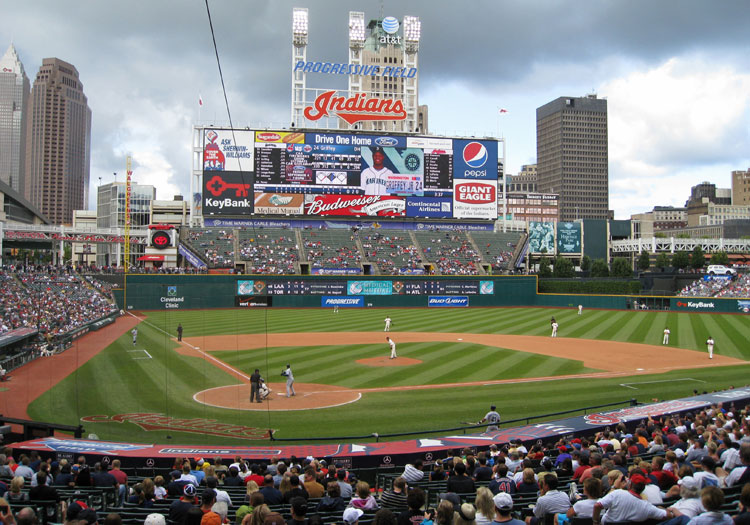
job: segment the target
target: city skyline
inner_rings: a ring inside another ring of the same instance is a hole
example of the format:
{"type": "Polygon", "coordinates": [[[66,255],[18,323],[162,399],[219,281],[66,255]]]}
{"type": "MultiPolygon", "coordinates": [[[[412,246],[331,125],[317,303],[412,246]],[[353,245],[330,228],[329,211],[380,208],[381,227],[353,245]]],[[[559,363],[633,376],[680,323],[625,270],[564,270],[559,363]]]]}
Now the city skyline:
{"type": "MultiPolygon", "coordinates": [[[[661,205],[682,206],[692,186],[705,180],[730,188],[731,171],[750,169],[750,65],[743,22],[750,13],[750,5],[740,1],[722,3],[667,1],[654,5],[644,2],[613,2],[588,11],[571,2],[501,3],[482,2],[473,9],[424,2],[305,1],[229,5],[209,3],[235,126],[288,126],[291,93],[291,8],[308,7],[310,22],[309,60],[346,61],[348,11],[364,11],[367,20],[384,16],[416,15],[422,22],[419,103],[429,105],[431,133],[450,135],[504,135],[508,143],[508,173],[517,174],[523,164],[536,164],[535,109],[559,97],[581,97],[594,92],[609,103],[610,206],[619,220],[661,205]]],[[[227,120],[204,4],[187,5],[172,1],[156,4],[104,6],[90,0],[67,6],[44,0],[32,6],[18,5],[8,15],[8,23],[0,31],[0,47],[14,43],[26,71],[36,71],[45,57],[58,57],[77,66],[93,113],[90,185],[125,178],[125,156],[133,155],[135,182],[155,184],[159,200],[189,194],[191,125],[199,119],[198,98],[202,97],[201,122],[224,124],[227,120]],[[39,23],[41,13],[55,24],[39,23]]]]}

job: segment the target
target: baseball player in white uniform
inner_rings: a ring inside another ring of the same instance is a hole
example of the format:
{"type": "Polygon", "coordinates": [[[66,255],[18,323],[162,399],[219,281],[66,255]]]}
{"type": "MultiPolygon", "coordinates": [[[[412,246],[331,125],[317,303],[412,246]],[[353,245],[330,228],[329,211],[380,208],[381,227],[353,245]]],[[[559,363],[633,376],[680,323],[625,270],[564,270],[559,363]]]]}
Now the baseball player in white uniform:
{"type": "Polygon", "coordinates": [[[578,306],[578,315],[582,315],[582,311],[583,307],[580,303],[578,306]]]}
{"type": "Polygon", "coordinates": [[[665,345],[669,344],[669,336],[671,332],[670,331],[666,326],[663,333],[663,343],[661,344],[665,345]]]}
{"type": "Polygon", "coordinates": [[[709,355],[709,358],[712,359],[713,357],[713,351],[715,342],[710,335],[706,342],[709,355]]]}
{"type": "Polygon", "coordinates": [[[391,350],[390,359],[394,359],[398,357],[396,351],[396,344],[393,340],[388,337],[386,337],[386,341],[387,340],[391,350]]]}
{"type": "Polygon", "coordinates": [[[385,154],[383,148],[377,147],[372,154],[373,166],[369,167],[362,171],[361,176],[361,186],[364,191],[365,195],[388,195],[387,184],[389,177],[394,174],[390,169],[384,166],[385,154]]]}
{"type": "Polygon", "coordinates": [[[551,337],[555,338],[557,335],[558,324],[554,318],[552,318],[551,323],[552,332],[551,337]]]}
{"type": "Polygon", "coordinates": [[[137,343],[137,338],[138,332],[137,327],[131,331],[132,336],[132,340],[134,347],[137,343]]]}
{"type": "Polygon", "coordinates": [[[290,364],[287,364],[286,370],[282,371],[281,375],[286,377],[286,397],[295,396],[295,391],[293,386],[294,382],[294,377],[291,368],[290,364]]]}
{"type": "Polygon", "coordinates": [[[384,319],[385,325],[384,331],[386,332],[390,331],[391,323],[392,322],[391,318],[388,316],[384,319]]]}

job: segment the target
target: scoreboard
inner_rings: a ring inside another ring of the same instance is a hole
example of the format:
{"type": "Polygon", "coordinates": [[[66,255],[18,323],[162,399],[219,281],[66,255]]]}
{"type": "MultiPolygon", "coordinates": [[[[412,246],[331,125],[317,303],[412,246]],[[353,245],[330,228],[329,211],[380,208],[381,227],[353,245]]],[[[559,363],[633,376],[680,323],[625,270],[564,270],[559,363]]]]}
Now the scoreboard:
{"type": "Polygon", "coordinates": [[[324,280],[298,278],[296,279],[253,280],[238,280],[237,285],[237,294],[241,296],[245,295],[320,295],[324,296],[381,295],[485,295],[494,293],[493,280],[466,280],[456,281],[421,279],[404,281],[396,280],[324,280]]]}

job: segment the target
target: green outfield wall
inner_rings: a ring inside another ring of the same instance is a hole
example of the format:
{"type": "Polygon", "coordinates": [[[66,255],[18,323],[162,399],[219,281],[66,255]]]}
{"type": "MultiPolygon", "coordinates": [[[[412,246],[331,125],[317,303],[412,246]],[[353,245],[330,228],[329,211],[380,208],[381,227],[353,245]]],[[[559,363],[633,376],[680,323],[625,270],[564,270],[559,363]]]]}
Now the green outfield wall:
{"type": "Polygon", "coordinates": [[[537,294],[537,276],[475,276],[469,277],[381,276],[373,277],[351,276],[310,276],[264,277],[240,275],[127,275],[125,288],[115,291],[118,304],[128,310],[197,309],[248,307],[332,307],[336,304],[345,307],[494,307],[512,306],[569,307],[628,309],[645,303],[651,309],[655,308],[686,312],[747,313],[750,309],[750,300],[711,298],[649,297],[610,295],[537,294]]]}

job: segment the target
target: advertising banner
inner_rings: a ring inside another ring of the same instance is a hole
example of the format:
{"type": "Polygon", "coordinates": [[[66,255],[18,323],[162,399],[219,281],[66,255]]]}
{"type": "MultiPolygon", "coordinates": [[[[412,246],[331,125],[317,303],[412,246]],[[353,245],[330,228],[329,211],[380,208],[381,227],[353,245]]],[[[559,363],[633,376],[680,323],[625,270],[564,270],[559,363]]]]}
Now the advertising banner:
{"type": "Polygon", "coordinates": [[[405,136],[356,135],[351,135],[336,133],[307,133],[305,136],[305,143],[313,145],[336,145],[366,147],[396,147],[403,148],[407,146],[407,140],[405,136]]]}
{"type": "Polygon", "coordinates": [[[452,199],[446,198],[416,197],[407,197],[406,202],[406,217],[450,218],[452,217],[452,199]]]}
{"type": "Polygon", "coordinates": [[[480,294],[485,295],[494,295],[494,281],[480,281],[480,294]]]}
{"type": "Polygon", "coordinates": [[[203,215],[248,215],[253,213],[252,182],[252,174],[245,172],[232,172],[225,171],[218,173],[204,172],[203,181],[203,215]]]}
{"type": "Polygon", "coordinates": [[[237,283],[237,295],[254,295],[254,280],[238,280],[237,283]]]}
{"type": "Polygon", "coordinates": [[[497,182],[468,179],[454,179],[453,208],[453,218],[479,219],[497,219],[497,182]]]}
{"type": "Polygon", "coordinates": [[[370,195],[349,196],[345,195],[305,195],[305,213],[309,216],[379,216],[402,217],[406,216],[406,206],[405,199],[401,197],[370,195]]]}
{"type": "Polygon", "coordinates": [[[454,179],[465,179],[476,180],[497,181],[498,177],[498,145],[497,141],[484,140],[469,140],[455,139],[453,147],[455,154],[453,175],[454,179]]]}
{"type": "Polygon", "coordinates": [[[564,254],[578,254],[582,253],[581,236],[581,222],[562,222],[557,224],[557,253],[564,254]]]}
{"type": "Polygon", "coordinates": [[[393,295],[393,285],[392,281],[347,281],[347,290],[349,295],[393,295]]]}
{"type": "Polygon", "coordinates": [[[254,144],[255,132],[250,130],[206,129],[204,134],[203,171],[246,171],[250,172],[254,170],[254,144]]]}
{"type": "Polygon", "coordinates": [[[361,274],[362,270],[359,268],[328,268],[316,267],[311,269],[311,274],[318,275],[352,275],[361,274]]]}
{"type": "Polygon", "coordinates": [[[469,307],[469,300],[468,296],[428,296],[428,307],[469,307]]]}
{"type": "Polygon", "coordinates": [[[364,296],[323,296],[321,299],[321,307],[341,307],[345,308],[350,307],[364,307],[364,296]]]}
{"type": "Polygon", "coordinates": [[[205,268],[206,264],[202,261],[194,254],[181,243],[178,246],[178,253],[184,257],[193,267],[198,268],[205,268]]]}
{"type": "Polygon", "coordinates": [[[554,230],[554,223],[550,222],[539,222],[533,221],[529,223],[529,253],[542,253],[553,254],[555,253],[554,230]]]}
{"type": "Polygon", "coordinates": [[[260,215],[300,215],[304,214],[304,196],[303,194],[254,192],[254,213],[260,215]]]}

